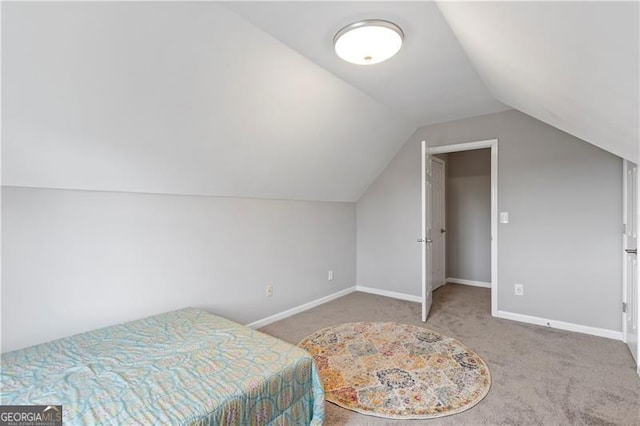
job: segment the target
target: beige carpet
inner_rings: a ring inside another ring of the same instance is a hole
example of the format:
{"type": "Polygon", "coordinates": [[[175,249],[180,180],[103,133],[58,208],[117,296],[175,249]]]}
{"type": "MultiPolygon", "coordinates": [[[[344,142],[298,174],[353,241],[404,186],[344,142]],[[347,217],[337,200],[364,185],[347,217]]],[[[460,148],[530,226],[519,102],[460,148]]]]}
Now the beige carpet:
{"type": "MultiPolygon", "coordinates": [[[[640,425],[640,378],[636,375],[630,353],[624,344],[617,341],[492,318],[490,314],[490,293],[488,289],[449,284],[434,292],[434,303],[427,327],[462,341],[480,355],[489,366],[492,377],[492,390],[485,399],[470,410],[453,416],[429,420],[393,420],[363,415],[327,403],[326,425],[428,424],[433,425],[526,425],[533,424],[556,425],[608,424],[623,425],[640,425]]],[[[294,344],[321,328],[336,324],[361,321],[390,321],[420,325],[420,304],[361,293],[353,293],[341,298],[265,327],[262,331],[294,344]]]]}

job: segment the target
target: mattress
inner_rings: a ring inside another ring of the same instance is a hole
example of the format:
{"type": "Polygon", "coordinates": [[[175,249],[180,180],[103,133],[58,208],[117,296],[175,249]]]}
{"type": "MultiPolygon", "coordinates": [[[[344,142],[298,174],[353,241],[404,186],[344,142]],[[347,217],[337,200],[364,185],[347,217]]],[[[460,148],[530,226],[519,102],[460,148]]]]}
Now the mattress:
{"type": "Polygon", "coordinates": [[[221,425],[322,424],[324,417],[324,392],[312,357],[303,350],[280,340],[199,309],[187,308],[74,336],[3,354],[1,358],[1,404],[6,405],[62,405],[64,424],[210,424],[221,425]]]}

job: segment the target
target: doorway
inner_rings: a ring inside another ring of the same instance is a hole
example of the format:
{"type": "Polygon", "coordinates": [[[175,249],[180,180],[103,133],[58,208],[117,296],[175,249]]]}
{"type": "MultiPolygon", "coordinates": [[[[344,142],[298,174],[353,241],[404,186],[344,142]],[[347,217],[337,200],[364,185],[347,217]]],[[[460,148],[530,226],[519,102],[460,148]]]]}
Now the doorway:
{"type": "Polygon", "coordinates": [[[497,227],[498,219],[497,202],[498,140],[490,140],[443,146],[429,147],[423,140],[422,159],[423,166],[422,187],[422,237],[417,240],[422,243],[422,269],[423,293],[422,320],[426,322],[432,301],[432,292],[440,283],[443,275],[438,271],[442,266],[435,265],[435,261],[443,264],[440,256],[446,254],[446,236],[447,229],[438,218],[440,209],[433,210],[434,203],[444,202],[443,197],[437,187],[440,178],[444,178],[444,174],[440,175],[439,169],[445,170],[446,166],[441,167],[442,159],[434,159],[434,155],[470,151],[487,148],[490,150],[490,263],[491,315],[497,316],[497,248],[498,240],[497,227]]]}

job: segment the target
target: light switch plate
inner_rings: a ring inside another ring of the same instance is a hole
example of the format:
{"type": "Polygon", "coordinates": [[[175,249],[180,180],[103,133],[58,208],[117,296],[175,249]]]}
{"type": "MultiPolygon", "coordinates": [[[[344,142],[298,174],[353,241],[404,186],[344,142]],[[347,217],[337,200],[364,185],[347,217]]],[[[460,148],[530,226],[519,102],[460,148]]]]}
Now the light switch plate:
{"type": "Polygon", "coordinates": [[[509,213],[507,212],[500,212],[500,223],[505,223],[503,224],[509,223],[509,213]]]}

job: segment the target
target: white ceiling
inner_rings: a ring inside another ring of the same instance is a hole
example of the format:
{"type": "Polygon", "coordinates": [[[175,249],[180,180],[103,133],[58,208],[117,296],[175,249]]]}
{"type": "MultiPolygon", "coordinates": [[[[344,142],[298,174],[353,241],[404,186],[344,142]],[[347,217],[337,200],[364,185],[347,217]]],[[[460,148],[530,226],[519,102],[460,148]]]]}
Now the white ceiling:
{"type": "Polygon", "coordinates": [[[313,200],[356,201],[418,126],[499,111],[513,107],[620,156],[638,161],[638,4],[535,2],[462,3],[400,2],[273,2],[249,3],[171,2],[2,2],[2,180],[4,185],[313,200]],[[387,62],[364,68],[340,61],[332,51],[332,35],[344,25],[363,18],[389,19],[403,27],[407,41],[398,55],[387,62]]]}
{"type": "Polygon", "coordinates": [[[4,185],[145,192],[315,200],[356,201],[415,129],[402,116],[288,48],[221,5],[213,3],[119,3],[115,2],[57,3],[2,3],[2,45],[3,120],[2,177],[4,185]]]}
{"type": "Polygon", "coordinates": [[[544,122],[622,157],[638,162],[640,158],[638,128],[640,67],[639,2],[481,2],[473,3],[441,2],[439,7],[492,94],[499,100],[544,122]]]}
{"type": "Polygon", "coordinates": [[[431,2],[229,2],[227,6],[274,37],[345,81],[402,114],[413,123],[421,125],[447,121],[511,109],[494,99],[481,80],[435,4],[431,2]],[[358,66],[343,61],[335,53],[333,47],[333,37],[342,27],[363,19],[386,19],[400,26],[405,34],[403,46],[399,53],[390,60],[373,66],[358,66]]]}

